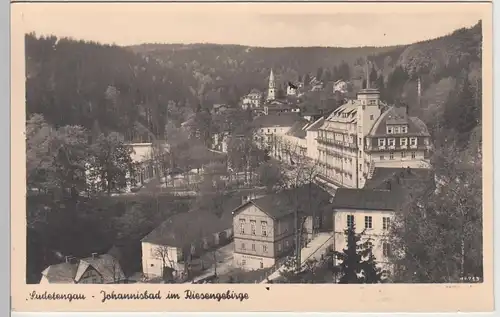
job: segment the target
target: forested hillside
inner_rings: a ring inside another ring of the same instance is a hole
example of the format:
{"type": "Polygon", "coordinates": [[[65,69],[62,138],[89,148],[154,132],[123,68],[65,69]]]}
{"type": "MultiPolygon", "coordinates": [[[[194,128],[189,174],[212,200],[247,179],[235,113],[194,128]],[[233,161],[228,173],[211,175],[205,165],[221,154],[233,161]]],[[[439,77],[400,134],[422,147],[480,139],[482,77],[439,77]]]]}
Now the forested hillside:
{"type": "Polygon", "coordinates": [[[457,96],[456,89],[460,89],[466,75],[472,92],[477,96],[481,80],[481,22],[473,27],[462,29],[436,39],[399,47],[324,48],[320,47],[264,48],[233,45],[198,44],[146,44],[125,48],[52,37],[37,37],[33,34],[26,35],[27,77],[27,114],[41,113],[50,124],[57,126],[73,124],[89,129],[98,124],[103,131],[118,131],[128,139],[145,139],[149,134],[163,136],[166,122],[170,120],[177,124],[185,119],[201,105],[207,108],[219,102],[235,105],[241,96],[254,88],[265,90],[270,68],[273,68],[280,84],[296,80],[307,81],[314,76],[326,82],[338,79],[351,80],[362,80],[365,76],[365,58],[370,61],[370,82],[381,89],[383,99],[390,103],[400,100],[409,104],[413,113],[422,117],[431,127],[444,111],[444,106],[451,92],[457,96]],[[417,104],[416,77],[422,78],[422,101],[417,104]]]}
{"type": "Polygon", "coordinates": [[[79,125],[89,130],[97,124],[103,132],[115,131],[121,133],[128,139],[145,139],[150,131],[161,136],[165,127],[167,114],[174,117],[180,114],[170,109],[183,109],[185,105],[193,102],[189,88],[193,84],[192,77],[171,68],[162,67],[157,61],[138,55],[119,47],[55,37],[37,37],[30,33],[26,38],[26,92],[27,116],[36,113],[42,114],[48,123],[57,127],[68,125],[79,125]]]}

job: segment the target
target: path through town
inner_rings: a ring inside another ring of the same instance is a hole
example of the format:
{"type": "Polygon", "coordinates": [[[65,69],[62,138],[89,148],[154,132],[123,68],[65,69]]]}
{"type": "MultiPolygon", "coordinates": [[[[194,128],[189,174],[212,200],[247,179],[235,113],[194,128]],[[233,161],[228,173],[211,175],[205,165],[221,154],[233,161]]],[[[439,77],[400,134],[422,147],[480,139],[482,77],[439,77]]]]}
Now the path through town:
{"type": "MultiPolygon", "coordinates": [[[[311,259],[315,259],[319,261],[321,259],[321,255],[325,253],[328,247],[332,244],[333,240],[333,234],[324,232],[325,233],[319,233],[306,247],[302,248],[301,253],[301,265],[303,265],[306,261],[311,259]]],[[[282,265],[278,270],[272,273],[268,278],[261,282],[261,284],[270,281],[277,279],[280,275],[281,270],[285,268],[282,265]]]]}

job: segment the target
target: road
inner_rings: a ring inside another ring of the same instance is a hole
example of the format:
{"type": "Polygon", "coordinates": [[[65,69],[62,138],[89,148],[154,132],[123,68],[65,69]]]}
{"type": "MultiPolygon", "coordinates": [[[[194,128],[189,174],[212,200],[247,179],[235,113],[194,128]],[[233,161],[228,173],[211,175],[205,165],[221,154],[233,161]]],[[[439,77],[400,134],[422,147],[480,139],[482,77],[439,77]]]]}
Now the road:
{"type": "MultiPolygon", "coordinates": [[[[301,264],[304,265],[307,260],[313,259],[317,260],[321,260],[321,255],[325,253],[327,249],[333,242],[333,233],[319,233],[307,246],[301,249],[301,264]]],[[[280,275],[280,271],[285,268],[283,266],[273,273],[266,279],[261,282],[261,284],[277,279],[280,275]]]]}
{"type": "MultiPolygon", "coordinates": [[[[193,281],[197,281],[210,276],[214,275],[216,270],[218,275],[222,275],[230,272],[233,268],[233,262],[234,242],[231,243],[220,248],[215,251],[215,259],[217,259],[217,263],[218,264],[214,265],[214,252],[209,252],[203,255],[202,257],[204,265],[210,265],[210,268],[204,271],[202,275],[196,277],[193,281]]],[[[190,282],[185,283],[192,283],[192,281],[188,281],[190,282]]]]}

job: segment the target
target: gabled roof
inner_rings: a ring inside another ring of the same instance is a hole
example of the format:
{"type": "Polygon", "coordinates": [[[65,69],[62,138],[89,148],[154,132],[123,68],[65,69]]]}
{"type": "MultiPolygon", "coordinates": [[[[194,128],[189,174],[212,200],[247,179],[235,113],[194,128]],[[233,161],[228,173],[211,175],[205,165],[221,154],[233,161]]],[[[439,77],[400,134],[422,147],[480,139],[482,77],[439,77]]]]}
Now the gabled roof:
{"type": "Polygon", "coordinates": [[[431,175],[431,170],[422,168],[398,168],[376,167],[372,176],[372,178],[367,180],[365,184],[364,188],[369,189],[386,189],[390,186],[392,191],[403,186],[410,186],[418,182],[428,179],[431,175]],[[390,181],[390,185],[388,184],[390,181]]]}
{"type": "Polygon", "coordinates": [[[50,283],[62,283],[66,284],[71,283],[73,284],[76,283],[74,278],[78,268],[78,263],[61,263],[57,264],[51,265],[45,269],[41,274],[46,277],[50,283]]]}
{"type": "Polygon", "coordinates": [[[338,188],[335,194],[332,205],[336,209],[347,209],[370,210],[397,210],[402,202],[403,197],[396,191],[373,189],[362,189],[342,188],[338,188]]]}
{"type": "Polygon", "coordinates": [[[102,254],[94,257],[90,257],[79,260],[78,263],[63,263],[52,265],[45,269],[42,274],[48,279],[49,283],[78,283],[86,271],[90,268],[95,269],[103,279],[103,283],[111,283],[127,279],[124,274],[118,261],[112,256],[108,254],[102,254]]]}
{"type": "Polygon", "coordinates": [[[321,212],[330,205],[330,199],[333,197],[321,187],[314,183],[309,183],[296,188],[286,189],[276,193],[268,195],[262,197],[248,202],[240,206],[233,211],[233,214],[237,214],[245,206],[252,204],[272,218],[277,219],[291,214],[297,211],[306,215],[311,215],[313,211],[321,212]]]}
{"type": "MultiPolygon", "coordinates": [[[[222,213],[220,217],[210,210],[204,210],[194,209],[190,211],[173,215],[166,220],[141,240],[143,242],[147,242],[160,245],[164,245],[181,248],[192,243],[200,240],[211,235],[228,229],[232,227],[232,211],[242,204],[242,197],[250,193],[246,191],[239,191],[241,192],[231,194],[223,201],[222,208],[222,213]]],[[[256,192],[255,189],[250,192],[256,192]]]]}

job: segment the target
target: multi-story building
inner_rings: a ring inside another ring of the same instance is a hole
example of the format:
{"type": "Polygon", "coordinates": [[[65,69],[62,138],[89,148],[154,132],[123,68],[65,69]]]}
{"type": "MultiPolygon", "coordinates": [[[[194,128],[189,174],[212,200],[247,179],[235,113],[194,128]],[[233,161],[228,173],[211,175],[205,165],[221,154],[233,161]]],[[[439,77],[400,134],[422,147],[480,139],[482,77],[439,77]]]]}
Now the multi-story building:
{"type": "Polygon", "coordinates": [[[349,188],[338,188],[332,203],[333,211],[334,251],[342,251],[346,246],[345,230],[354,225],[357,233],[363,233],[362,239],[371,241],[373,253],[377,261],[383,269],[391,270],[390,260],[391,252],[395,250],[391,246],[389,236],[390,229],[395,220],[395,215],[403,205],[407,189],[414,187],[415,183],[433,181],[432,173],[427,169],[397,168],[378,168],[374,178],[368,181],[365,188],[361,189],[349,188]]]}
{"type": "Polygon", "coordinates": [[[241,105],[242,109],[246,110],[247,109],[257,109],[262,107],[262,103],[263,95],[262,93],[254,89],[249,94],[245,95],[242,99],[241,105]]]}
{"type": "Polygon", "coordinates": [[[321,166],[320,179],[332,187],[362,188],[373,172],[375,167],[424,167],[428,166],[426,154],[430,147],[429,140],[429,135],[426,125],[418,118],[409,116],[407,106],[388,106],[380,100],[379,90],[367,88],[358,92],[356,100],[351,100],[334,111],[327,118],[318,133],[318,141],[319,159],[321,166]]]}
{"type": "Polygon", "coordinates": [[[331,230],[332,226],[331,221],[330,195],[320,187],[311,183],[297,188],[284,190],[274,194],[250,200],[233,211],[234,255],[234,265],[246,270],[260,269],[274,266],[279,260],[292,253],[295,249],[297,234],[297,224],[303,224],[302,237],[302,245],[319,231],[331,230]]]}

